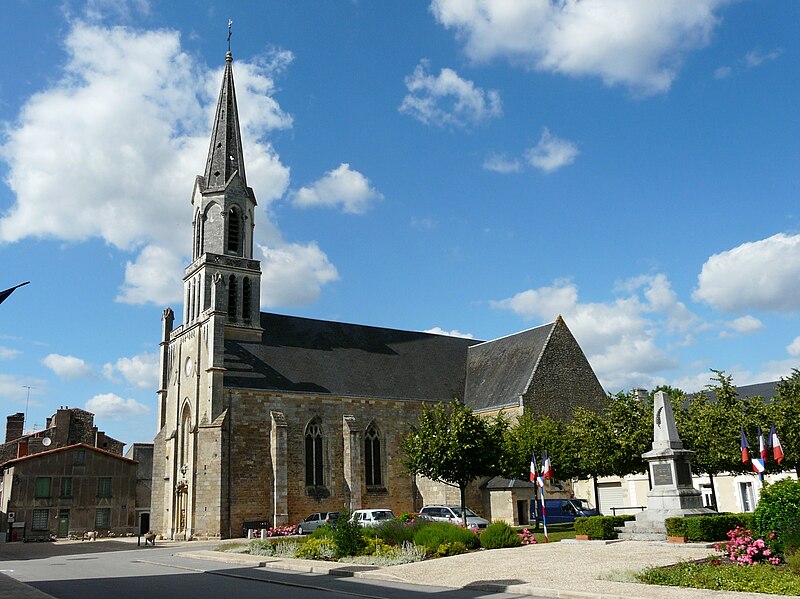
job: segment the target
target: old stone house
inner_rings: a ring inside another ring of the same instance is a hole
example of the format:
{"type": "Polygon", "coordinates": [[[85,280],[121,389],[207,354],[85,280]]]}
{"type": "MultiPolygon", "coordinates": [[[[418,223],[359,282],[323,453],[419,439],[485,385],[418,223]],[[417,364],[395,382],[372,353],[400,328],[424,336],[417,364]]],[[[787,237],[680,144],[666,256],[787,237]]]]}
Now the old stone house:
{"type": "MultiPolygon", "coordinates": [[[[531,412],[567,419],[575,405],[600,406],[606,396],[578,344],[560,316],[555,322],[488,342],[416,332],[260,312],[260,263],[253,259],[255,194],[247,184],[231,58],[228,52],[205,171],[196,178],[192,198],[192,260],[184,272],[184,315],[177,324],[170,308],[163,313],[158,418],[153,459],[152,529],[170,538],[239,536],[243,521],[265,520],[277,525],[295,523],[311,512],[384,506],[403,513],[447,497],[442,486],[406,475],[401,465],[400,441],[427,405],[460,399],[482,414],[531,412]]],[[[470,500],[474,508],[491,516],[492,504],[477,485],[470,500]]]]}
{"type": "Polygon", "coordinates": [[[88,531],[95,531],[102,535],[112,533],[116,535],[134,534],[136,521],[135,496],[137,461],[84,444],[76,444],[29,455],[2,463],[2,486],[0,492],[0,512],[2,516],[3,531],[9,541],[26,540],[39,537],[81,535],[88,531]]]}

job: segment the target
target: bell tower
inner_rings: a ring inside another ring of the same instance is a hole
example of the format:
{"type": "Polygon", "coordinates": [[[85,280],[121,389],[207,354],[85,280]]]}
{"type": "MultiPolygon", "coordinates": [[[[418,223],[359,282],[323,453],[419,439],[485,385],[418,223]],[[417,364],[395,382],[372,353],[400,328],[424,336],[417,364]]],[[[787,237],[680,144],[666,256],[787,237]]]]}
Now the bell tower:
{"type": "Polygon", "coordinates": [[[184,279],[184,325],[190,325],[207,315],[209,310],[226,312],[226,328],[234,327],[246,335],[246,330],[257,330],[260,334],[260,264],[253,257],[254,212],[257,204],[254,192],[247,184],[232,65],[233,55],[228,51],[223,79],[212,130],[208,155],[204,174],[196,177],[191,203],[193,207],[193,233],[192,262],[186,269],[184,279]]]}

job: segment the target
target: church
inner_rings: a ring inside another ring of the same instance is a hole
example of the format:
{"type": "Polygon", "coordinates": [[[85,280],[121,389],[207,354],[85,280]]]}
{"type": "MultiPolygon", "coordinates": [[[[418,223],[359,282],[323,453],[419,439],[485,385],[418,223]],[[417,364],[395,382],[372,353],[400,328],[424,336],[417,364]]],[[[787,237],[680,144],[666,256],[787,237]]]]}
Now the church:
{"type": "MultiPolygon", "coordinates": [[[[228,52],[204,173],[196,177],[192,195],[192,260],[184,272],[184,313],[179,323],[172,309],[163,310],[157,432],[154,440],[151,529],[167,538],[227,538],[241,535],[243,521],[267,521],[274,526],[294,524],[311,512],[364,508],[390,508],[396,513],[417,511],[426,503],[442,501],[446,493],[435,484],[404,472],[400,442],[426,406],[459,399],[479,414],[541,414],[568,420],[575,405],[597,408],[607,397],[585,356],[563,319],[495,340],[485,341],[260,312],[260,262],[253,259],[256,196],[247,183],[233,73],[233,57],[228,52]]],[[[473,492],[469,501],[472,508],[491,517],[491,507],[473,492]]]]}

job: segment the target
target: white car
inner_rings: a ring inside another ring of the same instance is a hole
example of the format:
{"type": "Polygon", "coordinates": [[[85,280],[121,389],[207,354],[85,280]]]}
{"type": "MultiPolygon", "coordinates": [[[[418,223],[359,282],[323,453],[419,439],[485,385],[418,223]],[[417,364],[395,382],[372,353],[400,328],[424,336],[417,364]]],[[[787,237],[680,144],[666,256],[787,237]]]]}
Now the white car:
{"type": "Polygon", "coordinates": [[[363,527],[374,527],[394,518],[395,516],[391,509],[360,509],[358,510],[354,510],[350,520],[356,522],[363,527]]]}
{"type": "MultiPolygon", "coordinates": [[[[429,505],[422,508],[419,513],[420,516],[429,520],[450,522],[456,524],[460,524],[463,522],[461,508],[455,505],[429,505]]],[[[468,508],[465,508],[467,527],[473,529],[483,529],[487,527],[489,523],[486,519],[480,517],[468,508]]]]}

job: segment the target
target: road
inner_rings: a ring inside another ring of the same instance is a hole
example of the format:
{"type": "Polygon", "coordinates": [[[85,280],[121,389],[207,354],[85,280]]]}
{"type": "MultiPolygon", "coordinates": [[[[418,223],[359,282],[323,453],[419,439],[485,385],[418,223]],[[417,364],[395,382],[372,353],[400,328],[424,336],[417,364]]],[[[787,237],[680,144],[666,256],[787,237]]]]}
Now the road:
{"type": "Polygon", "coordinates": [[[324,599],[354,598],[421,599],[434,597],[512,599],[518,595],[413,585],[383,581],[300,573],[264,568],[256,568],[174,556],[175,552],[214,548],[213,544],[193,543],[189,546],[137,547],[135,542],[104,540],[104,541],[55,545],[47,543],[27,544],[0,544],[0,571],[59,599],[163,599],[214,598],[235,599],[317,597],[324,599]]]}

